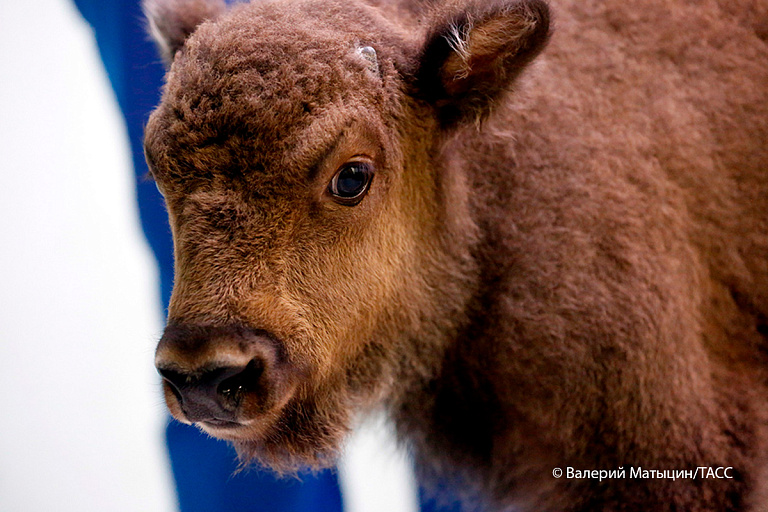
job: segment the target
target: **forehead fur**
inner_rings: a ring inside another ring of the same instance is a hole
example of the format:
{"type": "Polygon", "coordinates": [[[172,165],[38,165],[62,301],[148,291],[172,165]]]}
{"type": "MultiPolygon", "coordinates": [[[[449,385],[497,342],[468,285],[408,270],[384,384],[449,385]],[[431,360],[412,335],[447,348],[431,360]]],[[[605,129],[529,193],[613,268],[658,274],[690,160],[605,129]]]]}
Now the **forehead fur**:
{"type": "MultiPolygon", "coordinates": [[[[324,1],[260,2],[238,5],[220,19],[202,24],[177,55],[169,74],[162,102],[147,130],[148,149],[156,149],[161,135],[163,150],[155,152],[180,158],[194,155],[197,164],[206,164],[205,159],[215,159],[216,167],[222,167],[222,158],[231,159],[242,153],[243,142],[267,158],[286,154],[289,145],[296,145],[295,135],[321,117],[335,117],[340,124],[386,109],[396,95],[398,69],[401,65],[403,41],[374,8],[349,2],[324,1]],[[371,72],[369,63],[355,50],[362,46],[374,46],[379,59],[379,74],[371,72]],[[225,148],[234,144],[239,148],[235,154],[225,148]]],[[[230,162],[235,168],[243,162],[230,162]]]]}

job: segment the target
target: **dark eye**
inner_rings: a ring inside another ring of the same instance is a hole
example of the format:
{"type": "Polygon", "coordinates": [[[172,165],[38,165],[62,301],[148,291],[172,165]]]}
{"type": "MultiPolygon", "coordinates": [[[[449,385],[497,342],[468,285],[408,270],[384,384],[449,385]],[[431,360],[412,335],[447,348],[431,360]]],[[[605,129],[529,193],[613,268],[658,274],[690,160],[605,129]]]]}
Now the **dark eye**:
{"type": "Polygon", "coordinates": [[[361,201],[368,189],[374,173],[372,165],[361,162],[353,162],[344,165],[336,174],[331,181],[328,188],[329,192],[337,202],[347,205],[355,205],[361,201]]]}

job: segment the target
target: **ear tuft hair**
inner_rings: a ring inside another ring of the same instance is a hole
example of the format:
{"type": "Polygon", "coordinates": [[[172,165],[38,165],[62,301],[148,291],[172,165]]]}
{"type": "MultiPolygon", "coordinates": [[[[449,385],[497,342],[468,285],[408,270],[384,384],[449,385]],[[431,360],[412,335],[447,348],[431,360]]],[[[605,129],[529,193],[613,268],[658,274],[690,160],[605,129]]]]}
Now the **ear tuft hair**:
{"type": "Polygon", "coordinates": [[[157,44],[161,55],[167,66],[171,64],[176,53],[183,45],[186,40],[200,24],[207,20],[215,19],[226,10],[226,4],[224,0],[143,0],[142,4],[143,10],[148,21],[150,34],[157,44]]]}
{"type": "Polygon", "coordinates": [[[441,15],[429,33],[419,58],[419,68],[415,77],[417,94],[435,105],[441,120],[447,126],[484,118],[491,112],[496,101],[510,86],[522,71],[544,48],[549,38],[550,30],[548,5],[544,0],[498,0],[494,2],[476,1],[456,12],[441,15]]]}

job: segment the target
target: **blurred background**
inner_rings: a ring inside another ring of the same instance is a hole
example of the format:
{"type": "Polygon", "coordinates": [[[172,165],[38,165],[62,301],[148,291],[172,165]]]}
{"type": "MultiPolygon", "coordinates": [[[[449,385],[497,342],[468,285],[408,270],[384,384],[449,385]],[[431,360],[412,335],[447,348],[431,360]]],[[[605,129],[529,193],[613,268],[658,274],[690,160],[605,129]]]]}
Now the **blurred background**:
{"type": "MultiPolygon", "coordinates": [[[[37,0],[30,2],[1,0],[0,9],[0,273],[0,512],[77,511],[175,511],[178,507],[164,438],[167,416],[152,361],[155,344],[163,329],[158,270],[139,225],[134,174],[125,126],[96,47],[92,31],[69,0],[37,0]]],[[[339,472],[346,512],[414,512],[418,507],[410,466],[379,418],[358,431],[348,446],[339,472]]]]}

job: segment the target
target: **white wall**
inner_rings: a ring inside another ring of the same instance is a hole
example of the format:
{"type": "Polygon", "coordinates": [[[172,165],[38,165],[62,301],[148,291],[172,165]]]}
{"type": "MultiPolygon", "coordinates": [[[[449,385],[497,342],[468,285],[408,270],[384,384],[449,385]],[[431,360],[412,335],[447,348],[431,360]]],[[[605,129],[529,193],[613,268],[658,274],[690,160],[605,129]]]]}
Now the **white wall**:
{"type": "Polygon", "coordinates": [[[153,345],[161,329],[154,263],[138,227],[126,135],[89,31],[70,2],[59,0],[28,2],[4,0],[0,5],[0,508],[3,512],[40,511],[170,511],[176,506],[163,446],[164,413],[152,364],[153,345]]]}
{"type": "MultiPolygon", "coordinates": [[[[165,413],[152,363],[154,344],[162,329],[155,266],[138,226],[126,134],[87,26],[68,0],[37,0],[33,2],[2,0],[0,4],[0,512],[170,511],[176,507],[163,441],[165,413]]],[[[364,431],[353,439],[341,472],[348,512],[408,512],[416,509],[411,473],[379,427],[364,431]]]]}

